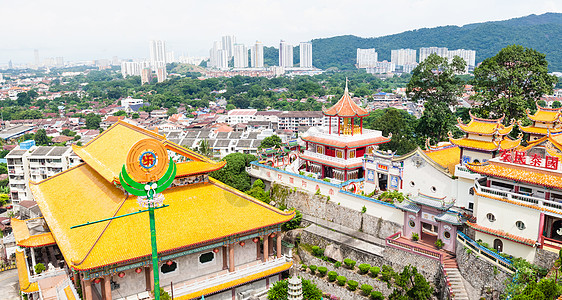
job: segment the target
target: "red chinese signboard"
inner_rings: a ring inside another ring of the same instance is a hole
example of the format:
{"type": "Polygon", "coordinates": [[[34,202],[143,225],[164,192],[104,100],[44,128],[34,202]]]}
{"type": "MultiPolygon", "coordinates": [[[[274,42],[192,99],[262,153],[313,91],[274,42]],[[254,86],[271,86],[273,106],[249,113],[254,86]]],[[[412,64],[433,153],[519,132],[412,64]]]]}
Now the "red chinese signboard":
{"type": "Polygon", "coordinates": [[[523,165],[527,165],[536,167],[540,167],[553,170],[557,170],[558,166],[559,158],[552,156],[545,156],[543,164],[543,158],[539,154],[535,154],[532,156],[527,156],[525,151],[514,151],[502,150],[500,153],[500,161],[513,163],[523,165]]]}

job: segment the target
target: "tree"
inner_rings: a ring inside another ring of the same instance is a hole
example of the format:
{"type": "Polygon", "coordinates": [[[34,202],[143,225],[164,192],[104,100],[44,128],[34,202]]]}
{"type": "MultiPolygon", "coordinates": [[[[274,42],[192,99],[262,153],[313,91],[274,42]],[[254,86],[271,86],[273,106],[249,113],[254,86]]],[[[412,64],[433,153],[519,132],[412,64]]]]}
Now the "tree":
{"type": "Polygon", "coordinates": [[[6,163],[0,163],[0,174],[8,174],[7,165],[6,163]]]}
{"type": "Polygon", "coordinates": [[[534,104],[542,95],[552,93],[554,86],[558,80],[555,75],[548,75],[548,63],[545,55],[533,49],[517,45],[513,45],[503,48],[493,57],[487,58],[474,71],[474,78],[472,82],[476,93],[472,98],[481,103],[477,111],[481,116],[494,118],[506,114],[505,122],[524,117],[526,108],[534,108],[534,104]]]}
{"type": "Polygon", "coordinates": [[[49,138],[47,137],[45,129],[39,129],[36,133],[34,137],[34,142],[35,140],[36,145],[41,146],[45,146],[49,145],[49,138]]]}
{"type": "Polygon", "coordinates": [[[431,295],[433,294],[433,289],[430,285],[428,281],[418,272],[416,268],[409,265],[404,267],[402,272],[398,274],[394,274],[395,284],[397,287],[389,297],[389,299],[413,299],[420,300],[431,299],[431,295]]]}
{"type": "Polygon", "coordinates": [[[562,103],[559,101],[553,101],[552,106],[552,108],[558,108],[562,107],[562,103]]]}
{"type": "Polygon", "coordinates": [[[272,136],[267,137],[261,141],[260,146],[257,148],[261,149],[266,148],[271,148],[277,146],[279,146],[279,148],[282,144],[281,138],[280,137],[276,135],[272,135],[272,136]]]}
{"type": "Polygon", "coordinates": [[[9,198],[8,194],[0,194],[0,206],[4,206],[9,202],[9,198]]]}
{"type": "Polygon", "coordinates": [[[120,110],[116,112],[112,115],[117,116],[126,116],[127,114],[124,110],[120,110]]]}
{"type": "Polygon", "coordinates": [[[417,119],[406,112],[406,111],[393,108],[385,108],[387,109],[373,111],[367,119],[370,122],[366,124],[366,127],[382,131],[383,136],[388,136],[392,134],[391,141],[380,145],[380,150],[389,150],[396,151],[398,155],[402,155],[411,151],[417,147],[415,140],[415,130],[417,123],[417,119]]]}
{"type": "Polygon", "coordinates": [[[167,114],[168,116],[172,116],[173,114],[177,114],[177,112],[178,112],[176,107],[172,107],[167,110],[167,114]]]}
{"type": "Polygon", "coordinates": [[[453,115],[449,107],[457,104],[458,98],[462,95],[463,89],[462,80],[455,75],[465,72],[466,62],[456,55],[450,64],[448,58],[444,58],[432,53],[428,58],[427,58],[414,69],[410,81],[407,85],[407,92],[411,97],[411,101],[425,101],[424,106],[425,109],[423,115],[418,124],[418,132],[424,137],[428,137],[432,138],[436,141],[444,140],[447,132],[454,123],[453,115]]]}
{"type": "Polygon", "coordinates": [[[86,121],[86,129],[99,129],[100,127],[101,120],[101,116],[97,115],[93,113],[90,113],[85,117],[86,121]]]}
{"type": "Polygon", "coordinates": [[[133,113],[132,115],[132,119],[138,119],[140,117],[138,113],[133,113]]]}
{"type": "MultiPolygon", "coordinates": [[[[288,280],[280,280],[275,283],[268,291],[267,298],[269,300],[288,300],[288,280]]],[[[303,298],[309,300],[321,300],[323,295],[321,290],[315,285],[308,280],[301,278],[302,284],[303,298]]]]}
{"type": "Polygon", "coordinates": [[[226,165],[222,168],[216,171],[210,173],[210,176],[232,187],[241,191],[246,191],[250,189],[251,180],[249,175],[246,171],[246,167],[248,167],[251,161],[255,160],[254,155],[239,153],[232,153],[227,155],[224,159],[226,161],[226,165]]]}
{"type": "Polygon", "coordinates": [[[208,141],[207,139],[203,139],[199,142],[199,146],[197,148],[197,152],[203,155],[208,157],[212,157],[213,156],[213,152],[211,148],[210,149],[208,141]]]}

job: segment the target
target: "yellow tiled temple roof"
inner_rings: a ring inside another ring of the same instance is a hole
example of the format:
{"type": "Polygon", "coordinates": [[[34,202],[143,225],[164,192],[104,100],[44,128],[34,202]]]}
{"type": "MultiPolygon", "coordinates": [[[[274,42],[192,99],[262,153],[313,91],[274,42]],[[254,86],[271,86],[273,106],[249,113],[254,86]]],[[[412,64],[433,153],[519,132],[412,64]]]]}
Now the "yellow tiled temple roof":
{"type": "MultiPolygon", "coordinates": [[[[87,164],[82,164],[38,183],[31,183],[30,188],[68,265],[79,270],[85,270],[126,261],[149,258],[151,253],[149,223],[148,215],[144,213],[73,229],[69,227],[88,222],[138,211],[140,208],[135,197],[126,198],[122,191],[87,164]]],[[[294,217],[294,212],[283,212],[249,196],[210,178],[210,183],[202,183],[170,188],[162,192],[169,207],[156,210],[157,245],[160,253],[194,247],[207,243],[218,242],[231,235],[242,234],[286,222],[294,217]]]]}
{"type": "Polygon", "coordinates": [[[50,232],[35,235],[31,235],[28,227],[26,221],[35,219],[21,220],[12,218],[11,223],[15,239],[18,246],[25,247],[39,247],[44,246],[51,245],[55,244],[55,240],[50,232]]]}
{"type": "Polygon", "coordinates": [[[555,133],[562,132],[562,129],[558,128],[550,128],[536,127],[532,125],[528,126],[523,126],[522,127],[521,122],[518,121],[519,129],[523,132],[531,134],[540,135],[546,136],[549,131],[553,133],[555,133]]]}
{"type": "Polygon", "coordinates": [[[72,291],[71,287],[69,286],[68,286],[64,288],[64,292],[67,298],[67,300],[76,300],[76,299],[73,292],[72,291]]]}
{"type": "Polygon", "coordinates": [[[87,144],[81,147],[73,145],[73,150],[78,156],[99,173],[108,181],[113,182],[119,182],[119,173],[125,161],[130,148],[138,141],[142,139],[151,138],[155,139],[163,143],[166,148],[189,158],[194,161],[200,162],[197,167],[189,167],[190,162],[182,163],[178,163],[178,169],[176,177],[188,176],[190,171],[204,169],[211,171],[219,169],[225,164],[224,162],[218,163],[211,160],[206,157],[177,145],[165,139],[165,137],[152,131],[141,128],[122,121],[119,121],[87,144]],[[203,163],[208,164],[203,167],[203,163]]]}
{"type": "Polygon", "coordinates": [[[495,135],[493,134],[505,135],[509,134],[513,128],[515,122],[513,122],[507,127],[502,124],[504,117],[497,119],[487,119],[479,118],[473,115],[469,112],[471,120],[467,125],[463,123],[459,117],[457,120],[457,125],[463,132],[484,135],[495,135]]]}
{"type": "Polygon", "coordinates": [[[454,139],[450,134],[449,141],[453,144],[463,148],[467,148],[471,149],[487,151],[506,150],[510,150],[515,148],[519,146],[521,142],[521,137],[515,140],[512,140],[506,137],[499,143],[496,141],[483,141],[465,138],[454,139]]]}
{"type": "Polygon", "coordinates": [[[460,148],[454,145],[445,146],[424,151],[427,156],[438,164],[442,167],[448,169],[450,174],[454,174],[455,166],[459,163],[460,159],[460,148]]]}
{"type": "Polygon", "coordinates": [[[212,294],[234,287],[253,281],[288,270],[293,264],[293,262],[288,262],[280,266],[264,271],[247,276],[243,278],[238,279],[227,282],[208,288],[193,293],[173,298],[179,300],[185,300],[198,299],[205,295],[212,294]]]}
{"type": "Polygon", "coordinates": [[[536,104],[537,110],[532,116],[529,109],[526,110],[527,116],[529,119],[535,122],[552,123],[556,122],[559,119],[562,108],[547,108],[539,106],[538,103],[536,104]]]}
{"type": "Polygon", "coordinates": [[[522,182],[553,188],[560,189],[562,188],[562,177],[555,175],[551,172],[541,171],[536,171],[531,168],[524,168],[502,164],[498,164],[494,161],[490,161],[486,164],[466,164],[467,169],[480,174],[522,182]]]}
{"type": "Polygon", "coordinates": [[[29,279],[29,275],[27,271],[27,265],[25,261],[25,256],[22,251],[16,250],[15,252],[16,260],[16,264],[18,272],[18,277],[19,281],[20,291],[24,293],[31,293],[39,291],[38,283],[36,282],[31,283],[29,279]]]}

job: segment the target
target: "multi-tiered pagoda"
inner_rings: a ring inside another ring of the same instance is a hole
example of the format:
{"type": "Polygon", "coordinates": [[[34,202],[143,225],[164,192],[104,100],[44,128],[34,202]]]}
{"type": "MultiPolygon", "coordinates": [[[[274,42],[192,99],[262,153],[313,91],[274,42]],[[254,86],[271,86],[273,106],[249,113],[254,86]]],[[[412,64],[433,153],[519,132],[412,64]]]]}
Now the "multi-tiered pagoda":
{"type": "Polygon", "coordinates": [[[523,126],[519,120],[518,122],[519,128],[522,132],[530,134],[529,141],[539,140],[543,137],[547,136],[547,132],[555,133],[562,132],[562,128],[560,128],[561,122],[560,120],[562,108],[548,108],[542,107],[536,104],[537,108],[535,114],[531,115],[528,108],[526,112],[528,118],[531,120],[533,124],[529,126],[523,126]]]}
{"type": "Polygon", "coordinates": [[[504,151],[513,149],[520,145],[521,141],[521,137],[515,140],[513,140],[507,136],[512,131],[514,124],[513,120],[509,126],[504,126],[502,122],[505,116],[498,119],[486,119],[476,117],[470,113],[471,121],[466,125],[458,118],[458,128],[466,133],[465,137],[456,139],[449,132],[449,139],[451,143],[458,146],[461,150],[461,163],[480,162],[484,162],[496,156],[499,151],[504,151]]]}
{"type": "Polygon", "coordinates": [[[380,131],[363,129],[363,118],[369,115],[368,111],[355,103],[350,97],[346,83],[344,94],[336,104],[330,108],[322,110],[324,115],[329,118],[329,128],[313,127],[300,138],[306,142],[306,149],[301,157],[305,162],[307,171],[316,173],[323,178],[333,178],[343,181],[351,179],[363,178],[362,156],[367,153],[371,153],[380,144],[390,142],[390,137],[384,137],[380,131]]]}

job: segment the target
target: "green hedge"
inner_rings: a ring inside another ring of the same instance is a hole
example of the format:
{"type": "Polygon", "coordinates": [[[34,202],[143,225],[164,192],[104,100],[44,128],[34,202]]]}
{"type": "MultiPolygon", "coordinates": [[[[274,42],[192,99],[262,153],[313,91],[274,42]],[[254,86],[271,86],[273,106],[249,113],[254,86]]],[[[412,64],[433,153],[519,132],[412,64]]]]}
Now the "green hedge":
{"type": "Polygon", "coordinates": [[[341,267],[342,263],[340,261],[336,261],[334,264],[334,267],[337,268],[341,267]]]}
{"type": "Polygon", "coordinates": [[[358,282],[357,282],[353,280],[350,280],[347,282],[349,290],[354,291],[356,290],[358,286],[358,282]]]}
{"type": "Polygon", "coordinates": [[[379,291],[372,291],[370,295],[371,295],[371,299],[376,300],[384,300],[384,298],[383,294],[379,291]]]}
{"type": "Polygon", "coordinates": [[[347,280],[347,278],[343,276],[337,276],[336,278],[338,285],[343,286],[346,284],[347,280]]]}
{"type": "Polygon", "coordinates": [[[356,263],[356,262],[348,258],[346,258],[345,260],[344,258],[344,263],[348,268],[353,269],[356,263]]]}
{"type": "Polygon", "coordinates": [[[369,264],[360,264],[358,267],[361,274],[365,274],[369,272],[369,270],[371,267],[371,265],[369,264]]]}
{"type": "Polygon", "coordinates": [[[317,266],[315,265],[310,265],[309,268],[311,272],[311,274],[315,274],[316,269],[317,271],[317,266]]]}
{"type": "Polygon", "coordinates": [[[380,268],[376,266],[372,266],[374,267],[371,267],[369,271],[370,271],[370,275],[375,278],[379,276],[378,275],[380,272],[380,268]]]}
{"type": "Polygon", "coordinates": [[[361,284],[361,289],[365,296],[371,295],[370,294],[373,288],[372,286],[367,284],[363,284],[362,286],[361,284]]]}
{"type": "Polygon", "coordinates": [[[335,271],[331,271],[327,273],[328,277],[328,281],[332,282],[335,281],[338,275],[335,271]]]}
{"type": "Polygon", "coordinates": [[[318,267],[318,271],[322,277],[323,276],[326,275],[327,272],[327,268],[325,267],[318,267]]]}

